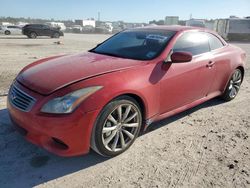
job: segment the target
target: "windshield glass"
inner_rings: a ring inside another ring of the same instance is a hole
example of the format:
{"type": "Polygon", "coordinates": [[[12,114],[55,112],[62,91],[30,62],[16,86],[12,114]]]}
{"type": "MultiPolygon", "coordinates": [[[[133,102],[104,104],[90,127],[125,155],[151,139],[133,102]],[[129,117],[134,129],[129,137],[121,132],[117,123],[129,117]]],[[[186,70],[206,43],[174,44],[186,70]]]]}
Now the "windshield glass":
{"type": "Polygon", "coordinates": [[[172,37],[176,32],[174,31],[169,31],[157,29],[144,29],[146,30],[139,29],[134,30],[130,30],[119,33],[98,46],[90,51],[95,53],[130,59],[143,60],[150,60],[160,55],[160,54],[164,49],[172,37]]]}

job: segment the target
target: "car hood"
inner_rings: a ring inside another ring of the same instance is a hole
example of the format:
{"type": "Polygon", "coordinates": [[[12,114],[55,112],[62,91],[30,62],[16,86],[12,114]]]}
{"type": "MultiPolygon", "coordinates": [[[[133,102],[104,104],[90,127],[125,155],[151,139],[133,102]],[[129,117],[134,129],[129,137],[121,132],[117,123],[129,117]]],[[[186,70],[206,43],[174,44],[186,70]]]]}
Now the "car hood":
{"type": "Polygon", "coordinates": [[[87,52],[88,53],[84,53],[59,57],[54,57],[45,59],[35,62],[28,66],[23,69],[17,77],[17,81],[25,86],[30,89],[44,95],[48,95],[61,88],[81,80],[100,75],[136,66],[142,65],[144,63],[142,61],[127,59],[120,58],[87,52]]]}

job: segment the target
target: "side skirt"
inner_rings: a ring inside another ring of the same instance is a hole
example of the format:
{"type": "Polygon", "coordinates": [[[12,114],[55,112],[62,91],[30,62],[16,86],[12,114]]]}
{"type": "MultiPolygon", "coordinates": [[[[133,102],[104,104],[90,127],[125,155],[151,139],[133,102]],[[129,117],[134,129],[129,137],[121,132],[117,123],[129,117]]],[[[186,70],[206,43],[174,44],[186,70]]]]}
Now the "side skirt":
{"type": "Polygon", "coordinates": [[[155,115],[155,116],[146,120],[146,123],[144,131],[148,128],[151,123],[164,119],[168,117],[172,116],[189,109],[194,107],[207,101],[211,99],[221,95],[222,93],[221,91],[217,91],[210,94],[209,95],[195,101],[173,110],[159,115],[155,115]]]}

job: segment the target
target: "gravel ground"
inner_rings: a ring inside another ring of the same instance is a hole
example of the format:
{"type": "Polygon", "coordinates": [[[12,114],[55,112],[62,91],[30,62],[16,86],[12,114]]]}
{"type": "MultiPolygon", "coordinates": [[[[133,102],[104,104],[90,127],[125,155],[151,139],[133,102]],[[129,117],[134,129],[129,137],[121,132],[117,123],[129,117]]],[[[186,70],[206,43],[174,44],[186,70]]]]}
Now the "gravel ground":
{"type": "MultiPolygon", "coordinates": [[[[8,117],[5,103],[7,97],[0,97],[0,187],[69,187],[168,187],[250,187],[250,94],[250,78],[249,67],[250,59],[248,58],[245,79],[240,92],[236,99],[230,102],[226,103],[218,99],[214,99],[187,111],[151,125],[147,133],[139,137],[130,149],[121,155],[110,159],[104,158],[92,152],[88,155],[70,158],[58,157],[25,141],[12,127],[8,117]]],[[[21,37],[10,37],[0,36],[0,94],[6,93],[11,82],[19,71],[26,65],[37,59],[52,55],[85,51],[108,37],[107,35],[81,35],[66,34],[62,41],[63,45],[53,44],[59,40],[42,38],[34,40],[21,37]]],[[[243,49],[250,55],[250,43],[234,43],[243,49]]]]}
{"type": "Polygon", "coordinates": [[[1,82],[0,89],[0,95],[6,93],[11,82],[15,77],[20,70],[25,66],[39,59],[46,57],[63,54],[69,54],[88,50],[94,47],[99,43],[108,38],[111,35],[93,35],[71,34],[65,34],[65,37],[61,37],[60,39],[53,39],[46,37],[40,37],[37,39],[30,39],[25,36],[21,35],[13,36],[8,36],[0,35],[0,78],[1,82]],[[57,43],[58,41],[63,44],[58,45],[57,43]]]}

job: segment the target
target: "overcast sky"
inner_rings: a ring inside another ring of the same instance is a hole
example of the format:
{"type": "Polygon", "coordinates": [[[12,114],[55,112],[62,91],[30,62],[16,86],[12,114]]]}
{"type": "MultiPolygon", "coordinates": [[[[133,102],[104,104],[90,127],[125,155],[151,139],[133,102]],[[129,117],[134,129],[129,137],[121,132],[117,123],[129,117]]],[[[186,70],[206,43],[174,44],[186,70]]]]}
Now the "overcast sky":
{"type": "Polygon", "coordinates": [[[128,22],[147,22],[154,19],[164,19],[165,16],[178,16],[182,19],[189,19],[191,13],[194,18],[204,18],[208,19],[215,18],[226,18],[231,15],[235,15],[241,17],[250,16],[250,0],[175,0],[102,0],[29,0],[0,0],[0,16],[24,17],[53,19],[60,19],[64,20],[75,19],[98,18],[98,12],[100,12],[101,20],[106,20],[113,21],[122,20],[128,22]]]}

